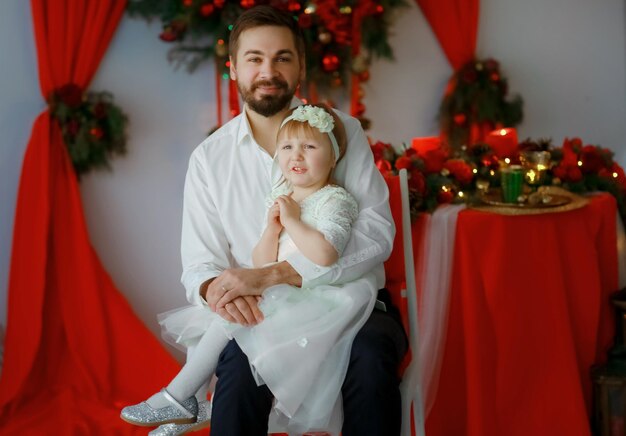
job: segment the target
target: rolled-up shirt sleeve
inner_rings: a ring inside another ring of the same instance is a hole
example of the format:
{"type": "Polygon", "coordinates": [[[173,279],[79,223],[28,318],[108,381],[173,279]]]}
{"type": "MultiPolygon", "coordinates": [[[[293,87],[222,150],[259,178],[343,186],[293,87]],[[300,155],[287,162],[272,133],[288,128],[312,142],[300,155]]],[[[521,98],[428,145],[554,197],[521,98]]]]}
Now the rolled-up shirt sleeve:
{"type": "Polygon", "coordinates": [[[366,137],[357,120],[351,117],[343,119],[348,136],[348,144],[344,158],[339,163],[336,170],[336,175],[340,184],[355,197],[359,206],[359,215],[352,227],[351,236],[341,257],[334,265],[327,267],[316,265],[300,253],[293,253],[286,261],[302,276],[302,287],[312,287],[322,284],[342,284],[358,279],[382,264],[389,257],[392,248],[395,229],[388,202],[389,194],[387,186],[373,160],[373,156],[366,137]]]}
{"type": "Polygon", "coordinates": [[[204,166],[199,148],[191,155],[184,188],[184,198],[182,222],[182,233],[181,254],[183,271],[181,281],[185,288],[188,301],[192,304],[207,304],[199,294],[200,286],[207,280],[216,277],[230,265],[227,253],[230,253],[229,244],[215,205],[211,197],[207,178],[209,174],[204,166]]]}

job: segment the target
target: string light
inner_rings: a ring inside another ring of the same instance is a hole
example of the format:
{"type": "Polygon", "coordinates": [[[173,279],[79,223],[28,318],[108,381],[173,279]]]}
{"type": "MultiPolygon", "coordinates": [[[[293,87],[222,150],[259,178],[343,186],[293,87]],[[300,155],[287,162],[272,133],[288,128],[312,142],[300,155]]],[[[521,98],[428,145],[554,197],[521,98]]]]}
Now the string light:
{"type": "Polygon", "coordinates": [[[510,164],[510,162],[511,162],[509,158],[508,157],[504,159],[504,160],[506,164],[510,164]]]}
{"type": "Polygon", "coordinates": [[[472,170],[473,174],[477,174],[478,172],[479,171],[475,168],[472,170]]]}
{"type": "Polygon", "coordinates": [[[616,178],[618,177],[618,173],[617,172],[613,172],[612,175],[615,179],[616,178]]]}
{"type": "Polygon", "coordinates": [[[490,175],[493,176],[495,175],[495,171],[494,170],[490,170],[490,175]]]}
{"type": "Polygon", "coordinates": [[[459,191],[458,193],[458,197],[463,198],[464,196],[464,195],[463,191],[459,191]]]}
{"type": "Polygon", "coordinates": [[[583,163],[580,159],[577,163],[578,166],[581,167],[582,167],[583,163]]]}

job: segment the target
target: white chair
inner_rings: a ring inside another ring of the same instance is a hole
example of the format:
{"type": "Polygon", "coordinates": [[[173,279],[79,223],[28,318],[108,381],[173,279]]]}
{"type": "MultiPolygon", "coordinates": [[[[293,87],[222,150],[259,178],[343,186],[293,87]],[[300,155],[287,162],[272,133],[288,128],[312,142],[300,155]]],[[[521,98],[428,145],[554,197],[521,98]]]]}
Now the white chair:
{"type": "Polygon", "coordinates": [[[411,415],[414,419],[416,436],[425,436],[425,430],[424,426],[425,421],[420,379],[421,375],[419,360],[419,330],[417,297],[412,238],[410,208],[407,170],[403,169],[399,172],[402,212],[402,232],[404,252],[405,279],[406,289],[401,292],[406,299],[409,318],[409,344],[412,354],[412,360],[405,370],[400,387],[402,402],[402,436],[411,436],[411,415]]]}

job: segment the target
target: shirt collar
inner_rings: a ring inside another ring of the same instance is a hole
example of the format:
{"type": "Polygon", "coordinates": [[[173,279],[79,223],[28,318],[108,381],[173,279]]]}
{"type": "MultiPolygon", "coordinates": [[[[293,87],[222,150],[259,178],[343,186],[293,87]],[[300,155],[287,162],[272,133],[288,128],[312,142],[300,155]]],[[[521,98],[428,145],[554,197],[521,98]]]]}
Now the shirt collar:
{"type": "MultiPolygon", "coordinates": [[[[238,129],[236,138],[236,145],[243,145],[247,143],[253,143],[251,142],[253,139],[252,132],[246,112],[246,106],[244,103],[244,107],[241,113],[237,116],[238,120],[238,129]],[[246,137],[250,139],[250,141],[245,141],[246,137]]],[[[297,97],[295,95],[290,102],[290,109],[292,109],[305,103],[297,97]]]]}

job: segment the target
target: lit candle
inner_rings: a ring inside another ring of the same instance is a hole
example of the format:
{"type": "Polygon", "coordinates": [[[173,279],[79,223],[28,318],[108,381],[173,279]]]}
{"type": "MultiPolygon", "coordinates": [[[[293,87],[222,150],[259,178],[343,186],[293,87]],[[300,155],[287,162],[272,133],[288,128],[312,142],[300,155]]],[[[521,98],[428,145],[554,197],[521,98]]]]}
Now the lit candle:
{"type": "Polygon", "coordinates": [[[501,129],[498,129],[491,132],[485,137],[485,143],[490,146],[498,157],[503,158],[512,156],[516,154],[518,145],[518,138],[516,129],[512,128],[505,128],[501,129]]]}
{"type": "Polygon", "coordinates": [[[412,148],[416,150],[422,156],[426,154],[427,152],[441,148],[441,139],[438,137],[417,137],[412,139],[412,145],[411,143],[412,148]]]}

